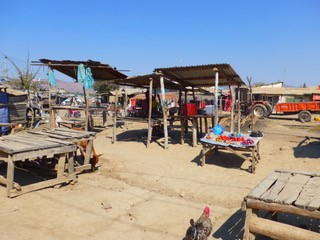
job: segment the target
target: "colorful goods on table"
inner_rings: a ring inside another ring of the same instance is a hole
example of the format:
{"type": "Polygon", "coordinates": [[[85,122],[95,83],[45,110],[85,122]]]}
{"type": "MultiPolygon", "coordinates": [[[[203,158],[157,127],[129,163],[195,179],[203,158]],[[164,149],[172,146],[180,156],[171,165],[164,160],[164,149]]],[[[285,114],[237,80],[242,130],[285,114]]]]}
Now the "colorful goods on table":
{"type": "Polygon", "coordinates": [[[218,142],[237,144],[237,143],[243,145],[250,145],[254,144],[254,140],[248,137],[247,138],[245,137],[240,133],[221,134],[220,135],[212,134],[212,132],[208,132],[210,133],[205,136],[206,139],[218,142]]]}

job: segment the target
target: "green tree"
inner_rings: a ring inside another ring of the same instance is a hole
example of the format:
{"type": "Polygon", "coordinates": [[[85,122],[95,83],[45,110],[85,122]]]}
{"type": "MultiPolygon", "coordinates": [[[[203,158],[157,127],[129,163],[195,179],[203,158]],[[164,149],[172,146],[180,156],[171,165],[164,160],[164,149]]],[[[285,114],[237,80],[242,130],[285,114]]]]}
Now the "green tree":
{"type": "Polygon", "coordinates": [[[38,69],[35,73],[31,70],[29,58],[29,53],[28,55],[26,67],[25,69],[20,68],[17,64],[8,57],[6,55],[5,57],[12,65],[14,68],[17,74],[17,76],[13,77],[7,77],[8,83],[12,88],[19,90],[26,91],[27,93],[28,103],[30,107],[31,105],[30,91],[38,91],[40,88],[41,84],[45,84],[44,83],[43,81],[34,81],[39,71],[40,67],[38,69]]]}
{"type": "Polygon", "coordinates": [[[103,93],[109,93],[114,90],[117,89],[117,85],[110,83],[109,83],[105,81],[100,81],[102,82],[95,82],[94,85],[94,90],[98,93],[102,94],[103,93]]]}
{"type": "Polygon", "coordinates": [[[31,69],[29,59],[29,55],[28,55],[26,68],[24,70],[17,66],[18,65],[9,58],[10,57],[5,56],[5,57],[12,65],[16,71],[18,75],[14,77],[7,77],[9,81],[9,85],[15,89],[28,91],[27,92],[29,96],[30,92],[30,91],[34,90],[34,91],[38,90],[42,82],[38,81],[34,81],[38,72],[40,68],[35,72],[31,71],[31,69]]]}

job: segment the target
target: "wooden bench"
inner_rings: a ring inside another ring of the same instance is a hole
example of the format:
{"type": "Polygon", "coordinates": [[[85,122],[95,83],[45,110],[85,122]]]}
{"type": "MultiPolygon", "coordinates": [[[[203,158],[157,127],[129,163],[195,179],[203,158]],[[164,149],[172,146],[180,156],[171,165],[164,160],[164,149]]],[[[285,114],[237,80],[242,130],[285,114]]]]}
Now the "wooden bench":
{"type": "Polygon", "coordinates": [[[96,133],[94,132],[85,131],[81,131],[65,128],[56,128],[52,130],[44,128],[41,131],[37,130],[33,130],[29,131],[29,133],[40,136],[46,138],[46,137],[59,140],[66,141],[73,143],[77,148],[82,148],[81,143],[83,142],[87,142],[84,151],[85,154],[83,163],[79,166],[75,166],[75,171],[78,173],[83,171],[92,169],[94,167],[90,163],[93,147],[93,142],[96,135],[96,133]]]}
{"type": "Polygon", "coordinates": [[[32,191],[56,185],[73,181],[76,181],[77,176],[74,172],[74,158],[73,154],[77,147],[71,142],[47,138],[41,138],[29,133],[20,133],[22,134],[10,135],[1,137],[0,142],[0,160],[1,160],[7,163],[7,177],[1,176],[0,181],[3,184],[7,186],[7,197],[13,197],[32,191]],[[28,185],[22,187],[19,183],[14,183],[15,162],[28,160],[29,161],[34,161],[39,159],[37,158],[47,159],[54,158],[58,158],[57,172],[57,176],[56,178],[39,182],[28,185]],[[66,166],[68,166],[66,173],[66,166]]]}
{"type": "Polygon", "coordinates": [[[242,207],[246,212],[244,235],[244,239],[255,239],[255,234],[264,235],[275,239],[302,240],[313,240],[320,239],[320,234],[316,232],[307,230],[287,224],[281,223],[276,221],[276,217],[278,213],[287,213],[319,220],[320,218],[320,173],[315,173],[280,170],[276,170],[257,185],[245,198],[242,207]],[[273,220],[265,219],[257,216],[257,212],[259,209],[273,213],[273,220]]]}

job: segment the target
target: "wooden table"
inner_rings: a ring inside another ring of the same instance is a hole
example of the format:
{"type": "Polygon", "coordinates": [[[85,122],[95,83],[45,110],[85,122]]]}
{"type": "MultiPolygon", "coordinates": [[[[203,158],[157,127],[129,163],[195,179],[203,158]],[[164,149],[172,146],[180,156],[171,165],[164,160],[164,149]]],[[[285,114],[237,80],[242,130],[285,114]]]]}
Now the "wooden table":
{"type": "MultiPolygon", "coordinates": [[[[219,142],[214,140],[216,139],[207,139],[206,136],[200,139],[200,141],[202,145],[202,149],[200,154],[201,160],[201,165],[204,166],[206,160],[206,156],[214,151],[215,154],[217,154],[219,150],[225,150],[230,152],[242,158],[247,161],[249,161],[252,163],[251,168],[251,172],[255,174],[256,163],[258,163],[260,159],[259,147],[262,137],[250,137],[249,134],[242,134],[242,136],[246,139],[251,138],[254,142],[255,143],[248,145],[244,145],[240,143],[242,142],[219,142]]],[[[229,135],[231,133],[227,132],[222,133],[225,135],[229,135]]]]}
{"type": "Polygon", "coordinates": [[[29,133],[51,138],[70,142],[74,144],[78,148],[80,148],[81,142],[87,142],[86,146],[84,150],[85,154],[84,160],[82,165],[74,167],[76,172],[81,172],[85,170],[89,170],[92,169],[92,165],[90,163],[93,148],[93,144],[96,134],[95,132],[84,131],[80,131],[66,128],[56,128],[52,130],[48,129],[42,129],[41,131],[37,130],[33,131],[33,130],[29,131],[29,133]]]}
{"type": "Polygon", "coordinates": [[[32,191],[63,183],[65,182],[76,181],[76,175],[74,172],[74,159],[73,154],[76,150],[76,146],[70,142],[47,138],[40,138],[28,133],[21,133],[23,134],[10,135],[1,137],[0,142],[0,160],[1,160],[7,163],[7,174],[6,178],[2,176],[0,181],[7,186],[7,197],[13,197],[32,191]],[[37,183],[32,184],[22,187],[17,183],[14,183],[14,170],[16,161],[33,161],[40,157],[48,159],[54,157],[58,158],[57,178],[37,183]],[[68,170],[66,173],[65,171],[66,162],[68,166],[68,170]]]}
{"type": "Polygon", "coordinates": [[[75,128],[75,127],[80,125],[81,127],[81,128],[85,129],[85,125],[86,121],[84,120],[73,119],[71,120],[67,120],[57,121],[58,127],[66,127],[71,129],[75,128]]]}
{"type": "Polygon", "coordinates": [[[244,239],[252,239],[256,238],[251,234],[259,234],[268,236],[275,239],[306,240],[311,240],[320,239],[320,234],[318,233],[275,221],[269,220],[256,216],[257,210],[264,210],[273,213],[275,217],[277,213],[288,213],[320,220],[320,173],[315,173],[281,170],[276,170],[257,185],[245,198],[242,207],[246,212],[244,239]]]}

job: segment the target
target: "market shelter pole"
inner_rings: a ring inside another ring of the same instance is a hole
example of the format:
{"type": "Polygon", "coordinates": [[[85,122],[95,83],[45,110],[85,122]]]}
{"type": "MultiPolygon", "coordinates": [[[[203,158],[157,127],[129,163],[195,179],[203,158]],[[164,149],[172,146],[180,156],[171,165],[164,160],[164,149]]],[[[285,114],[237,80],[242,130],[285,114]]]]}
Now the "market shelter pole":
{"type": "Polygon", "coordinates": [[[215,99],[214,104],[215,108],[214,115],[214,125],[217,125],[218,123],[218,91],[219,77],[218,68],[214,68],[213,70],[215,73],[215,99]]]}
{"type": "Polygon", "coordinates": [[[162,104],[163,118],[163,126],[164,130],[165,144],[164,148],[167,149],[168,147],[168,136],[167,119],[167,107],[165,105],[165,93],[164,82],[164,78],[162,74],[160,77],[160,82],[162,97],[162,101],[161,99],[162,104]]]}
{"type": "Polygon", "coordinates": [[[149,87],[149,103],[148,110],[149,108],[148,115],[148,130],[147,147],[151,146],[150,145],[150,144],[152,137],[152,126],[151,122],[152,112],[152,96],[153,84],[153,80],[152,78],[148,79],[150,80],[149,87]]]}

